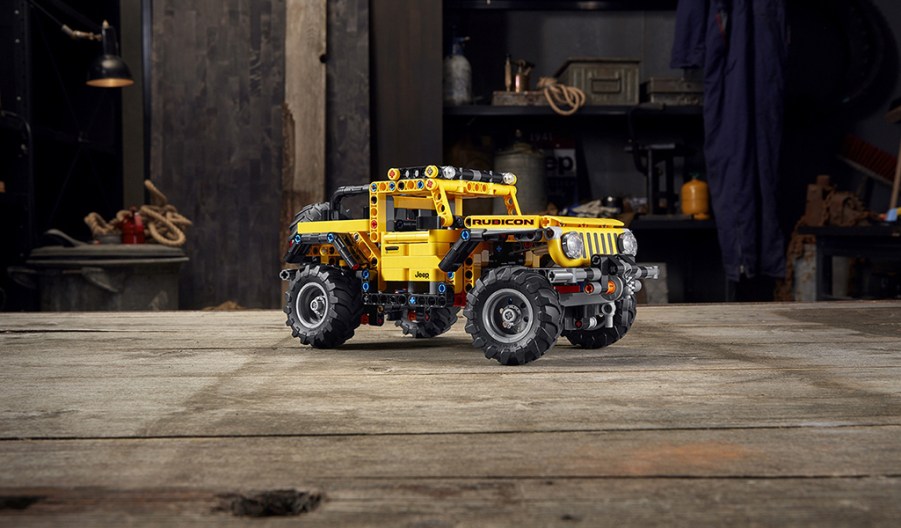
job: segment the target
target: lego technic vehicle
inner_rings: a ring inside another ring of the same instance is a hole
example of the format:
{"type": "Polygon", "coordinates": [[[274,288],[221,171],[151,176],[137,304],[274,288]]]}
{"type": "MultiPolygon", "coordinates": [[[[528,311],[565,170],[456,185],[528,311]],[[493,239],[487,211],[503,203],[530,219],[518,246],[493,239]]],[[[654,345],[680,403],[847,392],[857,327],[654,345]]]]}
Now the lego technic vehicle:
{"type": "Polygon", "coordinates": [[[287,324],[302,343],[319,348],[335,348],[351,337],[360,323],[379,326],[391,320],[414,338],[433,338],[452,328],[462,307],[474,346],[506,366],[531,362],[552,348],[561,334],[577,347],[600,348],[616,342],[629,330],[636,316],[635,292],[641,288],[640,279],[657,277],[657,268],[635,264],[637,245],[634,235],[617,220],[521,214],[513,174],[432,165],[388,170],[388,180],[339,188],[329,202],[309,205],[297,213],[291,226],[286,262],[298,268],[282,270],[281,278],[289,283],[286,295],[287,324]],[[350,219],[340,205],[345,196],[367,194],[363,218],[350,219]],[[490,200],[507,214],[466,214],[478,200],[490,200]]]}

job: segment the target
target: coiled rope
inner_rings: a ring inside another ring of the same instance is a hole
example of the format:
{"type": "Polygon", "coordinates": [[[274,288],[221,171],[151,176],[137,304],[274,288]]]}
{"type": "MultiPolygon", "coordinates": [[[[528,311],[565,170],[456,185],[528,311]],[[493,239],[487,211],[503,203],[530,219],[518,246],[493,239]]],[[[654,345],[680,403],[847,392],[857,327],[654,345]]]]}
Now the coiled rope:
{"type": "MultiPolygon", "coordinates": [[[[149,180],[145,180],[144,185],[151,197],[151,204],[141,206],[137,211],[146,218],[145,225],[145,231],[153,240],[162,245],[172,247],[180,247],[186,243],[185,228],[192,225],[191,221],[179,213],[173,205],[169,204],[166,196],[149,180]]],[[[98,213],[92,212],[83,219],[95,238],[120,232],[122,223],[133,213],[128,210],[120,210],[114,219],[108,222],[98,213]]]]}
{"type": "Polygon", "coordinates": [[[538,83],[538,87],[543,89],[544,95],[548,103],[555,112],[560,115],[567,116],[572,115],[585,105],[586,99],[585,93],[579,88],[558,83],[556,79],[552,77],[542,77],[538,83]]]}

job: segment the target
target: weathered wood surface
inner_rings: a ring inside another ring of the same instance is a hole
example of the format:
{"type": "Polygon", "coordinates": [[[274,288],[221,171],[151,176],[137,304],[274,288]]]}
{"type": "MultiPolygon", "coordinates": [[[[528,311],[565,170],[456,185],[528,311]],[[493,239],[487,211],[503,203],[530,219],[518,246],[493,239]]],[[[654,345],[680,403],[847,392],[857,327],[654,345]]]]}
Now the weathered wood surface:
{"type": "MultiPolygon", "coordinates": [[[[364,328],[341,350],[310,350],[293,341],[278,312],[115,314],[4,314],[0,326],[0,526],[243,524],[251,521],[222,511],[223,494],[282,489],[318,491],[327,497],[318,509],[299,518],[308,527],[377,524],[393,526],[580,525],[897,525],[901,510],[901,302],[859,303],[640,307],[637,324],[624,340],[605,350],[585,351],[562,343],[541,360],[520,368],[501,367],[471,348],[460,323],[448,335],[424,342],[404,338],[396,327],[364,328]]],[[[263,524],[295,524],[298,518],[270,517],[263,524]]]]}

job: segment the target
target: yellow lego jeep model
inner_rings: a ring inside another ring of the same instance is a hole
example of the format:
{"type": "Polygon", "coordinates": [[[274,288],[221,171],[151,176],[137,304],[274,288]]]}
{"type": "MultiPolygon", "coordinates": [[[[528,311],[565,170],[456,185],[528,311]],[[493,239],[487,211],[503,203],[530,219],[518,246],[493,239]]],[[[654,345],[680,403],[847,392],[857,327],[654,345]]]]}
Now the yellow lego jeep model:
{"type": "Polygon", "coordinates": [[[436,337],[452,327],[461,308],[468,321],[465,328],[485,355],[505,365],[525,364],[538,358],[551,348],[561,334],[576,346],[598,348],[613,344],[630,329],[636,314],[635,292],[641,288],[641,278],[657,278],[657,268],[635,264],[637,245],[634,235],[618,220],[522,215],[516,198],[515,175],[435,165],[388,170],[388,180],[337,189],[330,202],[305,206],[293,220],[286,262],[299,266],[280,273],[289,284],[286,297],[287,324],[302,343],[319,348],[335,348],[349,339],[360,324],[381,325],[388,319],[416,338],[436,337]],[[369,194],[363,219],[348,219],[340,204],[344,196],[369,194]],[[491,200],[507,214],[466,215],[477,200],[491,200]]]}

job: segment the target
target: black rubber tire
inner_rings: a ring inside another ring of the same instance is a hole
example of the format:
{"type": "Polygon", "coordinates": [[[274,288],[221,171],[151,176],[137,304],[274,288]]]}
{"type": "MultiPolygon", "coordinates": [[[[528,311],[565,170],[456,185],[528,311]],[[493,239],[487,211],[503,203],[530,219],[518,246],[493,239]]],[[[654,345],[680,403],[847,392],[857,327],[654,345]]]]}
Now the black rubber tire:
{"type": "Polygon", "coordinates": [[[572,345],[588,349],[602,348],[613,344],[626,335],[635,320],[637,310],[635,296],[630,295],[615,303],[616,311],[613,317],[613,327],[587,331],[581,330],[565,330],[562,335],[567,338],[572,345]]]}
{"type": "Polygon", "coordinates": [[[456,307],[446,307],[442,308],[432,308],[428,313],[430,319],[426,320],[409,321],[406,317],[395,321],[395,326],[402,327],[404,335],[411,335],[415,338],[433,338],[446,332],[457,322],[460,308],[456,307]]]}
{"type": "Polygon", "coordinates": [[[357,279],[341,269],[329,266],[311,265],[299,269],[290,283],[286,294],[286,305],[284,310],[287,315],[287,326],[291,327],[293,336],[299,338],[302,343],[318,348],[336,348],[354,335],[354,330],[359,326],[363,308],[361,285],[357,279]],[[320,314],[305,304],[308,299],[315,300],[326,305],[320,314]],[[300,295],[304,295],[300,303],[297,302],[300,295]],[[309,294],[317,297],[310,298],[309,294]]]}
{"type": "Polygon", "coordinates": [[[478,280],[475,286],[467,295],[467,304],[464,313],[468,320],[465,330],[473,337],[473,346],[483,349],[487,358],[496,360],[504,365],[521,365],[536,360],[553,347],[563,328],[563,312],[557,292],[542,274],[525,268],[502,267],[490,271],[486,276],[478,280]],[[494,312],[494,307],[505,302],[519,313],[513,317],[521,318],[522,329],[506,335],[501,334],[506,330],[497,327],[490,318],[498,315],[486,314],[486,309],[494,312]],[[503,340],[498,339],[499,334],[503,340]]]}

